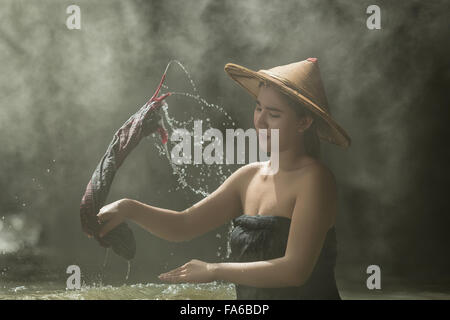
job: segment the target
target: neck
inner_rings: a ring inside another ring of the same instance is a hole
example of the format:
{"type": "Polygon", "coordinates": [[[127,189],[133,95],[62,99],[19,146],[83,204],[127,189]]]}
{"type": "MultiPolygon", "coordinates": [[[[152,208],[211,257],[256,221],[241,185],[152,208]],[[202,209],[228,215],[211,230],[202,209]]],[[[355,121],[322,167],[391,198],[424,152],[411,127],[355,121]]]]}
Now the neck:
{"type": "MultiPolygon", "coordinates": [[[[278,164],[279,172],[296,170],[302,167],[307,164],[306,162],[310,163],[311,162],[305,159],[309,157],[302,142],[300,143],[296,143],[293,147],[283,151],[279,151],[278,164]]],[[[268,164],[271,165],[271,162],[268,164]]]]}

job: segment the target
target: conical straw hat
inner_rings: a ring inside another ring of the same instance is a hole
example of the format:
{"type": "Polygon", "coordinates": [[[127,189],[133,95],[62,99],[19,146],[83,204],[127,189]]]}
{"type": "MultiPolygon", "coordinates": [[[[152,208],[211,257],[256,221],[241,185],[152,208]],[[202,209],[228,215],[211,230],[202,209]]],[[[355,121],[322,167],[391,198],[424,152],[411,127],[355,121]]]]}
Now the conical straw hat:
{"type": "Polygon", "coordinates": [[[295,100],[300,102],[318,116],[317,127],[317,133],[320,139],[340,146],[345,148],[349,147],[351,143],[351,139],[342,127],[331,117],[324,88],[321,79],[318,63],[316,58],[308,58],[306,60],[275,67],[268,70],[260,70],[256,72],[242,66],[231,63],[226,64],[224,69],[229,76],[245,89],[256,99],[258,95],[260,81],[278,88],[282,92],[295,100]]]}

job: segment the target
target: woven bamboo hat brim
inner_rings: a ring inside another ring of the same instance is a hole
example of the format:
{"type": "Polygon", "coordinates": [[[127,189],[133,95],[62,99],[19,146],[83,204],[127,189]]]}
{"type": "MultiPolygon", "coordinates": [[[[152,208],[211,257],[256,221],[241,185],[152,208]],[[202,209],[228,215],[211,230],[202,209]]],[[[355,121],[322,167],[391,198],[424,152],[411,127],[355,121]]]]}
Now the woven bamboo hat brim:
{"type": "Polygon", "coordinates": [[[317,127],[317,133],[320,139],[337,145],[345,148],[349,147],[351,143],[351,139],[344,129],[331,117],[324,88],[321,79],[318,63],[316,58],[308,58],[306,60],[272,68],[268,70],[260,70],[257,72],[236,64],[230,63],[226,64],[224,69],[229,76],[252,95],[256,99],[258,95],[260,81],[278,88],[282,92],[295,100],[300,102],[306,107],[318,116],[317,127]]]}

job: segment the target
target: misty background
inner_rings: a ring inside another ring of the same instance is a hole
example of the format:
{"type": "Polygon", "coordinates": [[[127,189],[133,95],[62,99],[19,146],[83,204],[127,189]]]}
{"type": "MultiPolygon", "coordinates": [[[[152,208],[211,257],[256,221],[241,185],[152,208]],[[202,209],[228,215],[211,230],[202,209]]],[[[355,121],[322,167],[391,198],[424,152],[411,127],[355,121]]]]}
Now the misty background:
{"type": "MultiPolygon", "coordinates": [[[[383,289],[389,288],[390,279],[410,283],[450,285],[448,186],[448,86],[449,82],[448,1],[312,1],[288,0],[270,3],[263,1],[136,1],[55,1],[0,0],[0,93],[0,279],[26,280],[35,277],[66,277],[65,268],[72,264],[80,265],[83,276],[95,278],[103,262],[105,250],[81,232],[79,205],[89,179],[117,129],[151,97],[168,62],[175,58],[185,66],[203,98],[224,108],[240,128],[252,127],[253,100],[222,71],[226,63],[233,62],[254,70],[265,69],[314,57],[318,59],[332,115],[352,138],[352,145],[347,149],[322,142],[323,160],[333,171],[338,181],[339,207],[337,222],[338,257],[336,271],[338,285],[351,280],[365,287],[367,266],[374,264],[381,267],[383,289]],[[366,9],[371,3],[381,7],[381,30],[368,30],[366,9]],[[66,7],[78,4],[81,10],[81,30],[68,30],[66,7]]],[[[127,197],[160,207],[183,211],[202,197],[179,186],[167,160],[156,151],[157,137],[141,141],[117,173],[107,203],[127,197]]],[[[157,275],[195,259],[221,262],[226,254],[227,225],[186,243],[171,243],[160,239],[132,224],[137,241],[137,254],[133,261],[129,282],[157,282],[157,275]]],[[[176,96],[167,99],[170,113],[180,119],[191,116],[204,120],[205,114],[198,112],[194,101],[176,96]]],[[[179,67],[171,66],[166,82],[170,90],[192,92],[189,81],[179,67]]],[[[110,281],[124,280],[127,266],[124,260],[111,253],[104,276],[110,281]]],[[[219,128],[223,115],[211,112],[212,125],[219,128]]],[[[210,191],[219,186],[213,178],[208,184],[210,191]]]]}

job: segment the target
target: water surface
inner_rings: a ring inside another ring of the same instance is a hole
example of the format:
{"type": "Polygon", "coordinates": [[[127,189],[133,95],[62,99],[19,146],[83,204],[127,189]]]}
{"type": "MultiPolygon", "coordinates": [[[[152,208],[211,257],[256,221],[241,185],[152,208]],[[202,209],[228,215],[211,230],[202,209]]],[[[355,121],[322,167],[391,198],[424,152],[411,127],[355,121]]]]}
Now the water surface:
{"type": "MultiPolygon", "coordinates": [[[[236,300],[234,285],[216,282],[197,284],[161,284],[153,283],[116,286],[106,285],[84,285],[78,290],[66,290],[60,283],[48,282],[39,282],[23,284],[15,282],[3,283],[0,287],[0,300],[116,300],[236,300]]],[[[450,291],[444,287],[436,286],[414,287],[392,287],[388,290],[365,290],[349,283],[343,288],[339,288],[342,300],[450,300],[450,291]]]]}

